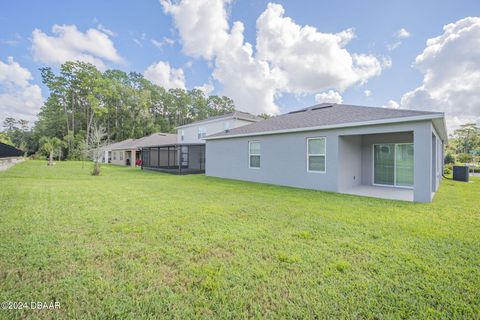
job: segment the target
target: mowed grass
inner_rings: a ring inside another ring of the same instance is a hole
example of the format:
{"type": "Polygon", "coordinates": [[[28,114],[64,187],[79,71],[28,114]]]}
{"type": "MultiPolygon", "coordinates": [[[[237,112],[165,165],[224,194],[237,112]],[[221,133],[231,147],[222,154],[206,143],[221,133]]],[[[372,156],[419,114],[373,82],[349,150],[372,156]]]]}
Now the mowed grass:
{"type": "Polygon", "coordinates": [[[480,178],[468,184],[444,180],[432,204],[416,204],[220,179],[198,175],[180,176],[109,166],[104,167],[101,177],[90,177],[91,163],[82,168],[81,162],[61,162],[50,168],[42,161],[28,161],[0,174],[0,301],[60,301],[60,310],[0,310],[0,318],[116,319],[165,318],[353,318],[358,319],[379,318],[480,318],[480,178]]]}

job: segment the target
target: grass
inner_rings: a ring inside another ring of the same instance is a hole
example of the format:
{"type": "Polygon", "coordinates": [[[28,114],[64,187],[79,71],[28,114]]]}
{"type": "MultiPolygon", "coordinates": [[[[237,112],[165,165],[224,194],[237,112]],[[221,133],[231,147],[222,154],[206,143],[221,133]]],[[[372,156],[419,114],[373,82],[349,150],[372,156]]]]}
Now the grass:
{"type": "Polygon", "coordinates": [[[177,176],[106,165],[100,177],[89,176],[90,167],[74,162],[61,162],[52,168],[39,161],[28,161],[0,174],[0,301],[60,301],[60,310],[0,310],[0,318],[56,318],[60,319],[167,318],[379,318],[478,318],[480,314],[480,179],[465,183],[444,180],[432,204],[417,204],[218,179],[201,175],[177,176]]]}

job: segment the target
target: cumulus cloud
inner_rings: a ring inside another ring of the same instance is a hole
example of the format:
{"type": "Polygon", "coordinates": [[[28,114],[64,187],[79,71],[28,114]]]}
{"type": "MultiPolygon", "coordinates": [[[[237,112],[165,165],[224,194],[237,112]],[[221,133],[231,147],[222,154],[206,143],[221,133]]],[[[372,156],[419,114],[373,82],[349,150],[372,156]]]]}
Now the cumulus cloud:
{"type": "Polygon", "coordinates": [[[199,57],[214,62],[213,77],[223,85],[222,93],[232,97],[239,108],[252,112],[278,113],[279,109],[274,100],[284,93],[309,94],[333,88],[341,91],[352,85],[365,83],[369,78],[379,75],[384,68],[389,66],[371,54],[351,53],[344,47],[355,37],[354,30],[348,29],[334,34],[322,33],[313,27],[297,25],[290,17],[285,17],[283,6],[270,3],[257,20],[257,34],[255,47],[244,40],[244,25],[238,21],[229,28],[227,9],[230,0],[184,0],[175,4],[165,0],[161,0],[165,12],[172,15],[180,36],[184,53],[193,57],[199,57]]]}
{"type": "Polygon", "coordinates": [[[388,104],[382,105],[383,108],[398,109],[400,108],[400,104],[394,100],[390,100],[386,103],[388,104]]]}
{"type": "Polygon", "coordinates": [[[468,17],[442,27],[444,33],[437,37],[428,39],[424,51],[416,57],[414,66],[424,74],[423,82],[420,86],[404,94],[400,103],[402,108],[431,110],[445,112],[450,128],[468,121],[478,122],[480,118],[480,17],[468,17]]]}
{"type": "Polygon", "coordinates": [[[161,50],[164,45],[168,45],[172,46],[175,42],[176,41],[172,39],[164,36],[162,40],[151,39],[151,43],[157,48],[161,50]]]}
{"type": "Polygon", "coordinates": [[[370,97],[372,95],[372,91],[370,90],[366,90],[365,89],[364,94],[366,97],[370,97]]]}
{"type": "Polygon", "coordinates": [[[19,63],[14,61],[13,57],[8,57],[6,63],[0,60],[0,121],[2,121],[7,117],[19,118],[31,121],[35,119],[43,103],[43,99],[39,85],[32,84],[33,77],[28,69],[21,67],[19,63]]]}
{"type": "Polygon", "coordinates": [[[168,62],[160,61],[149,66],[144,72],[145,78],[160,86],[161,86],[167,89],[178,88],[185,89],[185,79],[183,70],[180,68],[177,69],[170,66],[168,62]]]}
{"type": "Polygon", "coordinates": [[[197,89],[201,91],[206,95],[208,96],[209,95],[213,92],[214,88],[213,84],[209,83],[206,83],[201,86],[196,86],[195,89],[197,89]]]}
{"type": "Polygon", "coordinates": [[[35,60],[52,65],[59,65],[67,61],[74,60],[78,60],[91,63],[95,65],[100,69],[105,69],[105,62],[108,61],[119,64],[123,63],[123,59],[121,58],[108,34],[98,29],[89,29],[85,32],[79,31],[75,25],[54,25],[52,28],[53,35],[48,35],[39,29],[35,29],[32,33],[32,51],[35,60]]]}
{"type": "Polygon", "coordinates": [[[404,28],[400,28],[394,35],[394,42],[387,44],[387,48],[390,52],[391,51],[397,48],[402,44],[402,40],[407,38],[411,37],[411,33],[404,28]]]}
{"type": "Polygon", "coordinates": [[[340,103],[344,102],[342,97],[338,92],[333,90],[329,90],[328,92],[323,92],[315,95],[315,101],[318,103],[340,103]]]}

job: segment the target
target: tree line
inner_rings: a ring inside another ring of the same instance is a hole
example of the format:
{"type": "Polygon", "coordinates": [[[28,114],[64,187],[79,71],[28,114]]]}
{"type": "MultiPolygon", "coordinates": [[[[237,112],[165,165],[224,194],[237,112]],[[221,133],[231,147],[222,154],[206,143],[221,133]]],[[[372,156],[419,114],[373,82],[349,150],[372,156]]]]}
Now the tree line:
{"type": "Polygon", "coordinates": [[[49,95],[41,109],[36,122],[31,129],[25,120],[9,118],[4,121],[4,131],[0,136],[0,140],[14,145],[29,153],[36,153],[39,148],[39,142],[42,137],[56,138],[64,142],[62,158],[77,159],[81,157],[82,144],[87,144],[92,131],[96,126],[105,129],[105,141],[109,143],[131,138],[139,138],[155,132],[175,132],[175,127],[209,117],[234,111],[234,101],[226,96],[206,96],[202,90],[166,89],[154,84],[135,71],[128,73],[118,70],[108,70],[101,73],[93,64],[77,61],[62,64],[57,73],[48,67],[40,68],[42,81],[50,91],[49,95]]]}

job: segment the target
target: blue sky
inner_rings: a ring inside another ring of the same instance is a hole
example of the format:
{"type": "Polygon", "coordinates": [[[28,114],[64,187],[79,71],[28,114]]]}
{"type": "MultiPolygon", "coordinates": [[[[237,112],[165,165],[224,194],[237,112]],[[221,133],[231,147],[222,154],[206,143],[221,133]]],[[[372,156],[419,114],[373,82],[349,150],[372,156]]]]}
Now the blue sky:
{"type": "MultiPolygon", "coordinates": [[[[457,43],[455,49],[450,49],[451,44],[441,42],[443,58],[430,54],[423,64],[415,65],[415,58],[427,49],[426,40],[444,35],[443,27],[448,24],[454,24],[463,19],[480,15],[480,2],[474,1],[275,1],[284,11],[279,20],[286,25],[292,23],[300,28],[307,26],[315,27],[318,34],[334,35],[352,28],[347,45],[340,45],[349,55],[362,54],[376,59],[377,67],[368,66],[374,74],[358,76],[349,71],[341,75],[343,82],[327,79],[335,76],[336,68],[325,74],[315,70],[315,59],[326,59],[328,65],[341,64],[344,60],[330,60],[321,56],[323,49],[310,52],[308,57],[313,59],[312,76],[308,70],[292,74],[300,60],[307,58],[300,56],[295,63],[288,60],[293,53],[307,46],[302,39],[295,39],[297,45],[285,51],[283,59],[257,57],[256,40],[261,28],[255,22],[267,10],[269,1],[247,0],[228,1],[216,0],[197,0],[205,4],[202,10],[218,5],[208,17],[228,26],[220,36],[230,37],[232,24],[237,20],[243,23],[244,41],[252,44],[252,57],[256,62],[248,68],[254,69],[265,62],[273,73],[266,77],[274,82],[278,80],[273,70],[280,70],[284,78],[283,83],[264,86],[266,80],[261,79],[244,87],[239,79],[251,77],[255,78],[255,70],[238,78],[232,77],[232,73],[243,73],[241,65],[229,73],[217,66],[219,59],[228,59],[227,64],[235,63],[236,57],[226,57],[225,51],[231,50],[228,45],[215,47],[211,58],[184,48],[191,34],[182,34],[182,28],[194,16],[202,20],[202,14],[195,15],[195,9],[175,2],[171,5],[176,9],[168,11],[167,4],[154,0],[138,1],[10,1],[3,4],[0,14],[0,61],[5,65],[0,71],[7,74],[8,64],[13,70],[13,63],[7,59],[11,56],[19,68],[28,70],[33,78],[28,80],[30,86],[40,85],[42,100],[48,96],[48,91],[41,84],[38,68],[47,65],[57,68],[59,62],[44,55],[55,56],[55,48],[43,48],[43,56],[34,50],[33,30],[37,29],[47,37],[59,37],[51,30],[54,25],[75,26],[79,33],[84,33],[89,29],[95,29],[105,34],[118,59],[98,57],[105,67],[140,72],[161,61],[164,68],[156,68],[151,77],[160,77],[159,83],[176,86],[184,86],[188,89],[210,83],[214,88],[212,94],[252,92],[251,100],[242,100],[245,94],[238,93],[240,108],[253,112],[274,111],[281,113],[314,104],[316,95],[333,90],[333,97],[352,104],[411,108],[430,109],[446,112],[453,126],[462,121],[478,121],[480,105],[470,105],[466,116],[453,106],[460,98],[445,103],[441,100],[452,96],[451,92],[438,93],[438,89],[447,87],[439,72],[447,62],[452,70],[458,61],[446,58],[458,55],[466,65],[480,66],[479,56],[475,57],[475,48],[465,48],[464,43],[478,42],[478,20],[468,21],[451,32],[471,40],[457,43]],[[438,82],[428,83],[403,101],[404,95],[422,86],[427,72],[437,75],[438,82]],[[309,80],[320,83],[325,79],[325,85],[305,84],[309,80]],[[259,85],[258,91],[271,92],[271,94],[253,93],[259,85]],[[404,29],[403,37],[397,32],[404,29]],[[429,99],[423,99],[426,91],[429,99]],[[466,49],[470,54],[462,54],[466,49]]],[[[15,96],[18,101],[25,99],[22,87],[14,89],[0,77],[0,94],[15,96]]],[[[13,105],[8,109],[9,98],[0,110],[0,118],[9,115],[22,116],[21,106],[13,105]]],[[[480,85],[469,83],[468,93],[474,95],[480,85]]],[[[34,119],[34,111],[38,105],[25,112],[25,118],[34,119]]],[[[210,33],[196,27],[197,39],[210,33]]],[[[466,70],[471,79],[477,79],[476,70],[466,70]]],[[[325,51],[339,48],[326,45],[325,51]]],[[[274,30],[268,30],[266,38],[271,37],[274,30]]],[[[455,74],[451,79],[462,78],[462,74],[455,74]]],[[[95,56],[90,47],[88,54],[95,56]]]]}

